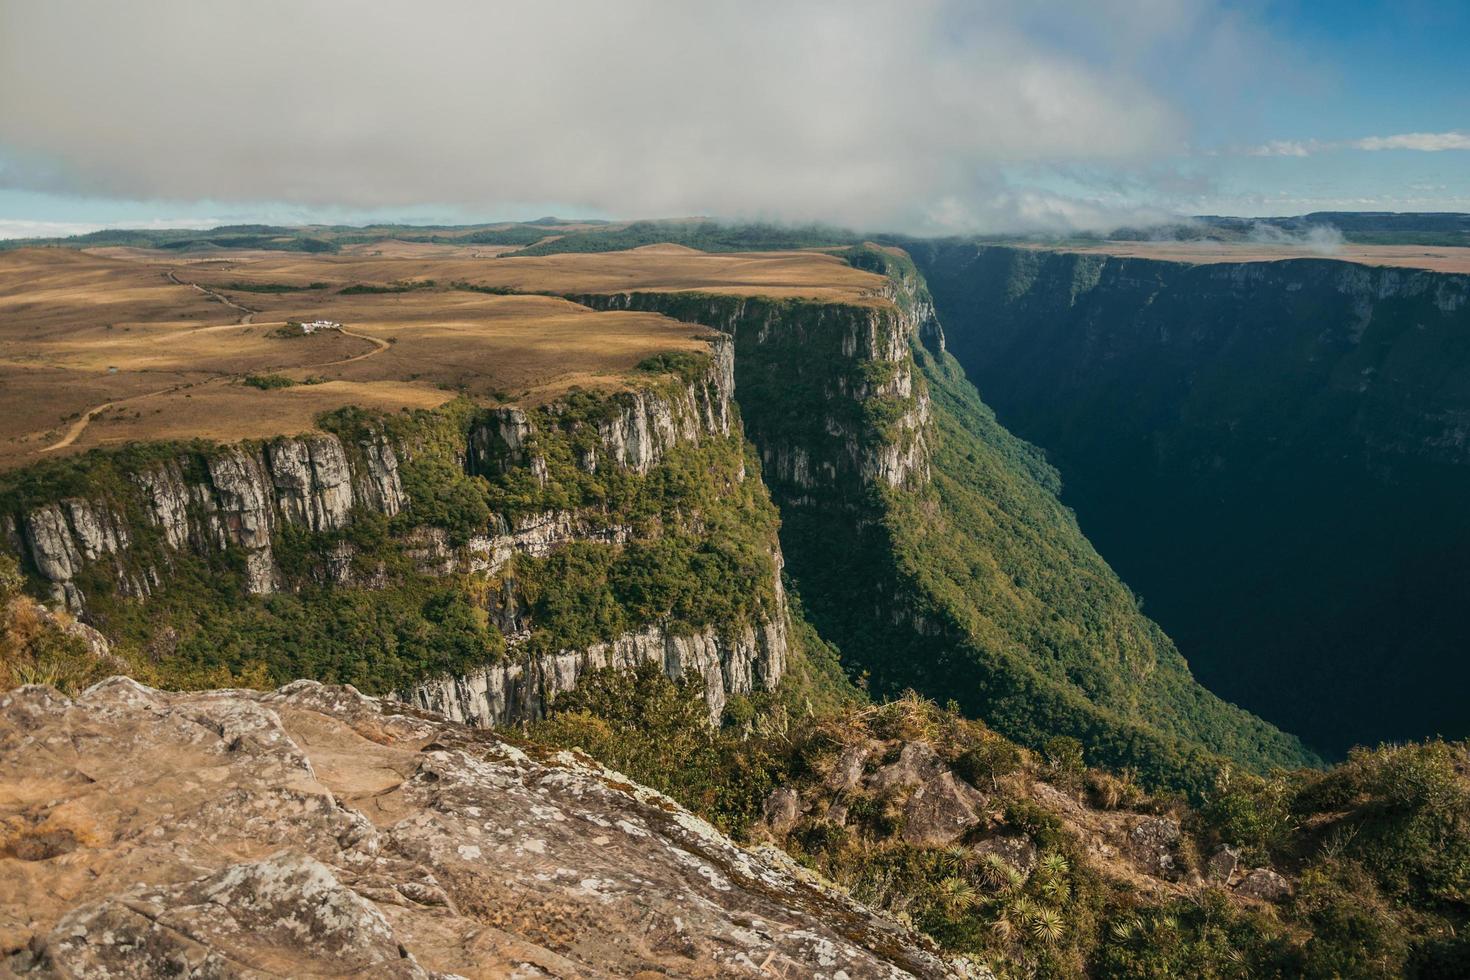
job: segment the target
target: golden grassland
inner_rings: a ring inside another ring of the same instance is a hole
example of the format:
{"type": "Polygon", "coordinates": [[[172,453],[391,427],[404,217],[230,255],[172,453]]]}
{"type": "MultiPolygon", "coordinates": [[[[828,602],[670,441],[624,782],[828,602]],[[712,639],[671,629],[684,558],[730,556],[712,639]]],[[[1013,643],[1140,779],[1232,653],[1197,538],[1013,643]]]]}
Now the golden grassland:
{"type": "Polygon", "coordinates": [[[319,281],[337,286],[395,283],[431,279],[440,284],[464,282],[479,286],[533,292],[581,293],[638,290],[678,291],[699,290],[749,295],[868,302],[884,284],[880,276],[852,268],[839,257],[813,250],[753,253],[707,253],[674,244],[651,245],[620,252],[495,257],[505,250],[495,246],[455,246],[386,241],[363,246],[352,246],[332,255],[263,251],[218,252],[193,260],[154,250],[119,248],[93,250],[114,258],[175,268],[187,265],[195,281],[217,285],[238,282],[308,284],[319,281]]]}
{"type": "Polygon", "coordinates": [[[1037,243],[1016,243],[1021,247],[1050,251],[1098,253],[1122,257],[1144,258],[1198,264],[1275,261],[1304,258],[1331,259],[1369,265],[1419,269],[1448,273],[1470,274],[1470,247],[1410,245],[1381,245],[1345,244],[1329,252],[1317,251],[1290,244],[1203,242],[1104,242],[1093,244],[1069,244],[1062,246],[1037,243]]]}
{"type": "Polygon", "coordinates": [[[689,289],[875,303],[883,280],[818,252],[711,255],[675,246],[656,246],[619,253],[496,259],[496,247],[425,245],[390,241],[329,256],[273,252],[223,252],[196,259],[122,247],[84,252],[55,248],[0,253],[0,469],[57,455],[136,440],[203,438],[225,441],[309,431],[320,413],[349,404],[385,410],[433,407],[462,393],[486,402],[538,403],[572,387],[615,388],[642,359],[661,351],[703,349],[708,331],[654,314],[594,311],[557,296],[527,294],[689,289]],[[282,335],[287,320],[339,320],[346,329],[296,337],[282,335]],[[429,280],[437,285],[400,292],[340,293],[353,284],[383,287],[429,280]],[[244,383],[246,376],[278,374],[298,383],[266,391],[244,383]],[[235,288],[241,284],[291,285],[297,290],[275,293],[235,288]],[[497,295],[452,287],[455,282],[519,292],[497,295]]]}

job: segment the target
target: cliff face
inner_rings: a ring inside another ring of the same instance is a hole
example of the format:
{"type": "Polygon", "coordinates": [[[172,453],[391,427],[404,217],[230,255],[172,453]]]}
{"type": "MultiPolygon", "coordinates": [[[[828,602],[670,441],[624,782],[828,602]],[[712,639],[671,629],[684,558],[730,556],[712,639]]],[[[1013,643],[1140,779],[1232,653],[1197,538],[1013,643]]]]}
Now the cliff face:
{"type": "Polygon", "coordinates": [[[1197,683],[1165,634],[1141,613],[1133,596],[1095,552],[1055,496],[1056,477],[1037,452],[1000,427],[946,352],[946,337],[922,277],[901,253],[871,247],[853,251],[848,261],[888,276],[888,287],[868,305],[669,293],[641,293],[575,297],[593,308],[649,310],[719,330],[733,337],[739,408],[782,516],[782,546],[810,621],[840,649],[847,670],[867,672],[872,689],[887,696],[909,687],[972,712],[1017,739],[1036,746],[1061,733],[1086,741],[1092,758],[1142,769],[1149,778],[1199,790],[1207,784],[1213,751],[1259,766],[1298,763],[1311,758],[1294,739],[1220,701],[1197,683]]]}
{"type": "Polygon", "coordinates": [[[915,379],[909,344],[922,327],[928,335],[940,335],[929,308],[906,309],[881,303],[869,306],[684,293],[583,294],[572,298],[593,308],[653,311],[716,329],[732,338],[732,378],[738,379],[746,430],[760,451],[764,476],[775,492],[794,502],[813,490],[850,495],[867,487],[912,488],[929,481],[926,427],[929,409],[927,391],[915,379]]]}
{"type": "Polygon", "coordinates": [[[238,550],[243,554],[248,591],[258,594],[273,592],[280,581],[272,554],[272,538],[277,526],[293,524],[314,532],[339,530],[347,525],[355,505],[392,517],[406,502],[399,475],[399,452],[379,433],[357,445],[359,464],[352,466],[341,438],[327,433],[292,439],[280,439],[261,446],[233,446],[205,456],[185,455],[152,463],[132,474],[132,487],[103,499],[68,498],[38,506],[8,518],[12,544],[48,584],[52,597],[75,613],[85,612],[86,596],[75,580],[85,567],[98,565],[115,576],[117,587],[126,595],[145,596],[164,584],[168,552],[238,550]],[[123,510],[129,506],[146,517],[151,542],[161,538],[163,562],[133,563],[135,530],[123,510]]]}
{"type": "MultiPolygon", "coordinates": [[[[350,445],[328,432],[163,459],[129,474],[133,485],[104,499],[67,498],[4,517],[11,544],[46,581],[52,597],[74,613],[84,613],[86,597],[74,580],[85,565],[110,564],[123,594],[142,596],[161,584],[164,572],[152,563],[132,568],[133,534],[122,507],[138,509],[169,550],[222,551],[234,547],[244,555],[249,592],[266,595],[282,586],[272,551],[273,535],[280,526],[295,526],[310,532],[337,532],[350,523],[354,506],[394,518],[408,502],[399,473],[400,459],[412,458],[415,446],[395,443],[380,430],[371,429],[350,445]]],[[[728,343],[717,342],[706,374],[674,392],[633,391],[614,400],[579,462],[590,471],[610,465],[646,475],[673,446],[731,434],[732,352],[728,343]]],[[[524,410],[507,408],[487,411],[470,426],[459,456],[469,473],[503,473],[525,467],[544,485],[546,461],[527,448],[536,433],[524,410]]],[[[578,537],[566,516],[541,514],[500,521],[497,534],[481,535],[449,563],[481,571],[516,551],[544,549],[578,537]],[[550,535],[525,532],[550,523],[558,526],[550,535]]]]}
{"type": "Polygon", "coordinates": [[[1458,692],[1470,679],[1462,652],[1470,627],[1461,585],[1470,573],[1470,524],[1462,503],[1470,459],[1470,277],[1322,260],[1200,265],[956,244],[912,245],[948,327],[950,348],[1006,425],[1043,448],[1060,470],[1085,531],[1134,588],[1213,689],[1335,752],[1357,743],[1470,732],[1470,717],[1458,692]]]}
{"type": "Polygon", "coordinates": [[[495,726],[511,721],[539,719],[555,696],[573,690],[587,671],[609,668],[630,672],[643,662],[657,663],[675,681],[700,680],[713,724],[719,721],[729,694],[747,695],[775,689],[785,669],[788,644],[786,620],[772,617],[730,632],[709,629],[690,635],[673,635],[657,624],[583,649],[493,665],[463,676],[434,678],[413,688],[412,699],[417,705],[455,720],[482,726],[495,726]]]}
{"type": "MultiPolygon", "coordinates": [[[[573,546],[613,549],[671,532],[696,541],[710,536],[695,502],[665,498],[639,503],[642,486],[660,478],[671,453],[701,450],[735,455],[728,478],[739,485],[747,477],[738,449],[743,437],[732,402],[733,346],[720,337],[705,356],[616,395],[574,398],[531,412],[510,408],[466,411],[421,422],[350,417],[327,423],[333,431],[251,445],[153,452],[92,475],[88,492],[51,499],[33,483],[9,494],[5,530],[10,544],[53,599],[85,618],[162,596],[198,561],[238,580],[245,595],[293,594],[310,603],[322,588],[393,590],[416,578],[483,584],[466,587],[510,652],[498,662],[490,650],[480,657],[483,669],[427,680],[415,695],[460,717],[491,725],[534,716],[589,668],[659,659],[673,677],[703,677],[714,717],[729,694],[774,689],[786,665],[787,611],[779,586],[780,550],[772,534],[766,552],[772,599],[756,616],[708,625],[635,621],[623,633],[556,649],[519,650],[538,630],[557,626],[532,609],[536,572],[516,560],[545,560],[573,546]],[[90,592],[100,592],[108,609],[98,612],[90,592]],[[497,507],[476,504],[486,495],[497,507]]],[[[713,479],[696,467],[689,480],[713,479]]]]}
{"type": "Polygon", "coordinates": [[[662,795],[569,752],[535,757],[491,735],[343,688],[302,681],[266,694],[237,690],[170,695],[115,677],[71,699],[38,685],[0,695],[0,879],[0,969],[38,977],[203,975],[346,977],[730,975],[853,978],[956,975],[928,941],[811,875],[775,849],[746,850],[662,795]]]}

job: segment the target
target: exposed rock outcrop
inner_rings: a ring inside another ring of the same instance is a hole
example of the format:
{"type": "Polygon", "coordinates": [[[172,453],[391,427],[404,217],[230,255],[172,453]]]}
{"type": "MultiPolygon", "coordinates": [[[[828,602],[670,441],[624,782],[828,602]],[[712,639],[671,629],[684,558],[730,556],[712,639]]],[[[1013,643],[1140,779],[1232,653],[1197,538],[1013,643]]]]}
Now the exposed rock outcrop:
{"type": "Polygon", "coordinates": [[[576,541],[622,544],[631,539],[631,525],[599,523],[592,516],[571,511],[548,511],[517,516],[508,522],[497,515],[492,520],[497,533],[472,536],[464,545],[454,545],[442,529],[430,527],[415,529],[406,542],[407,552],[421,572],[435,575],[497,573],[517,554],[543,558],[557,548],[576,541]]]}
{"type": "MultiPolygon", "coordinates": [[[[332,433],[317,433],[181,456],[140,467],[133,475],[135,511],[167,549],[140,554],[115,492],[99,500],[68,498],[36,507],[10,520],[23,533],[5,536],[49,586],[53,599],[75,613],[85,613],[86,597],[77,580],[85,566],[101,563],[125,595],[147,595],[166,583],[169,552],[239,549],[243,556],[248,591],[264,595],[283,586],[271,543],[278,529],[292,525],[310,532],[334,532],[349,525],[355,507],[393,517],[409,504],[399,469],[415,448],[396,444],[383,433],[371,431],[351,446],[332,433]]],[[[710,366],[692,381],[640,388],[608,397],[606,414],[588,422],[598,436],[581,461],[586,469],[612,465],[644,475],[678,445],[732,434],[733,346],[726,337],[712,340],[710,366]]],[[[570,540],[626,541],[626,528],[598,528],[592,517],[565,512],[504,517],[465,544],[451,546],[443,532],[424,527],[410,545],[418,552],[425,572],[494,571],[513,553],[541,554],[570,540]]],[[[494,476],[524,466],[543,486],[549,478],[532,417],[519,408],[486,410],[470,429],[461,455],[467,472],[494,476]]],[[[350,553],[332,565],[334,581],[348,574],[350,553]]]]}
{"type": "Polygon", "coordinates": [[[363,506],[393,516],[407,503],[399,473],[399,454],[386,437],[373,433],[350,452],[337,435],[318,433],[296,438],[282,438],[260,445],[234,445],[204,456],[183,455],[141,467],[133,476],[137,510],[146,525],[147,537],[157,536],[164,550],[134,548],[140,529],[130,528],[116,499],[92,500],[69,498],[33,509],[21,516],[24,556],[51,588],[52,597],[73,612],[84,612],[86,597],[75,581],[86,565],[102,565],[125,595],[146,595],[165,584],[169,553],[188,549],[202,553],[236,546],[244,556],[247,589],[255,593],[273,592],[280,582],[271,544],[278,526],[296,525],[310,531],[334,531],[348,524],[353,506],[363,506]]]}
{"type": "Polygon", "coordinates": [[[70,700],[49,688],[29,687],[0,696],[0,852],[0,970],[35,977],[111,976],[336,977],[670,976],[943,977],[953,971],[920,936],[864,907],[772,849],[744,850],[667,798],[567,752],[538,760],[488,734],[338,688],[300,681],[272,693],[233,691],[167,695],[115,677],[70,700]]]}
{"type": "Polygon", "coordinates": [[[992,857],[999,860],[1022,876],[1028,876],[1036,866],[1039,856],[1037,847],[1029,838],[1022,836],[997,836],[983,839],[972,846],[972,851],[983,859],[992,857]]]}
{"type": "Polygon", "coordinates": [[[797,825],[801,816],[801,801],[799,793],[791,787],[778,787],[769,794],[763,805],[763,819],[772,833],[779,835],[788,833],[797,825]]]}
{"type": "MultiPolygon", "coordinates": [[[[914,377],[911,341],[943,342],[927,296],[904,297],[903,303],[857,304],[777,301],[764,298],[670,293],[579,294],[574,300],[597,309],[628,309],[654,311],[715,329],[733,338],[734,371],[775,390],[793,382],[809,386],[810,417],[802,419],[807,437],[796,441],[788,426],[763,425],[760,405],[745,405],[746,422],[774,491],[784,484],[794,491],[836,487],[846,480],[894,488],[917,487],[929,481],[928,398],[914,377]],[[878,403],[885,403],[883,431],[875,431],[867,413],[878,403]],[[801,348],[807,364],[792,364],[781,352],[801,348]],[[777,371],[791,375],[785,379],[773,377],[777,371]]],[[[787,423],[795,413],[793,399],[779,407],[787,423]]],[[[787,492],[787,503],[801,503],[803,494],[787,492]]]]}
{"type": "Polygon", "coordinates": [[[1269,868],[1256,868],[1247,873],[1241,881],[1234,886],[1235,893],[1242,896],[1268,902],[1277,902],[1289,896],[1293,890],[1290,882],[1279,873],[1269,868]]]}
{"type": "Polygon", "coordinates": [[[947,771],[924,782],[910,797],[904,811],[903,837],[908,843],[923,846],[941,846],[950,844],[981,821],[981,809],[986,801],[985,797],[968,784],[947,771]]]}
{"type": "Polygon", "coordinates": [[[1180,868],[1175,852],[1182,836],[1179,821],[1170,817],[1146,817],[1137,821],[1129,831],[1127,840],[1130,854],[1147,873],[1159,877],[1171,878],[1178,877],[1180,868]]]}
{"type": "Polygon", "coordinates": [[[676,680],[701,678],[712,721],[718,721],[729,695],[775,689],[784,672],[789,650],[784,600],[777,616],[730,630],[708,629],[692,635],[673,635],[657,624],[589,648],[521,659],[512,653],[505,663],[492,665],[465,676],[429,679],[405,694],[413,703],[461,722],[488,727],[542,717],[548,704],[558,695],[573,690],[587,671],[610,667],[629,671],[646,662],[660,663],[669,677],[676,680]]]}

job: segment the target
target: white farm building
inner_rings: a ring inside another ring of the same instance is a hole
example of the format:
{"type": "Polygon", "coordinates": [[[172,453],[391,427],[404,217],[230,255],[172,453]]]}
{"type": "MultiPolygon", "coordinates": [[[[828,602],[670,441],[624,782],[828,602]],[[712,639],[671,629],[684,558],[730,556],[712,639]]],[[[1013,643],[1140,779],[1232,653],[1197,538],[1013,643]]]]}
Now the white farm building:
{"type": "Polygon", "coordinates": [[[342,329],[342,325],[339,321],[325,320],[302,321],[299,325],[303,334],[309,335],[322,330],[338,330],[342,329]]]}

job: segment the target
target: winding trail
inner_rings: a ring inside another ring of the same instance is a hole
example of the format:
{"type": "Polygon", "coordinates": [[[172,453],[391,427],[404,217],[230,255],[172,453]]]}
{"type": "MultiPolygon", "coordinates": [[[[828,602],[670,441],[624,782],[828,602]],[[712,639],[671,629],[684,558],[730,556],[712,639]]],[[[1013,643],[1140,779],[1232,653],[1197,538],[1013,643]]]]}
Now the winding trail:
{"type": "Polygon", "coordinates": [[[381,353],[391,346],[390,342],[384,339],[361,333],[350,331],[344,328],[339,328],[338,332],[346,336],[369,341],[375,345],[371,350],[320,366],[323,367],[331,367],[350,363],[366,359],[381,353]]]}
{"type": "MultiPolygon", "coordinates": [[[[142,399],[170,393],[186,388],[223,383],[238,379],[248,372],[229,374],[199,382],[187,382],[102,403],[86,411],[70,425],[59,441],[35,451],[42,454],[54,452],[68,447],[75,443],[95,417],[118,405],[142,399]]],[[[227,329],[242,325],[253,324],[253,316],[259,312],[234,302],[218,292],[196,283],[178,279],[173,270],[166,272],[166,278],[177,285],[190,287],[243,314],[236,323],[203,327],[194,332],[227,329]]],[[[319,365],[307,366],[322,369],[357,362],[380,354],[391,346],[388,340],[339,327],[338,332],[346,336],[367,341],[374,345],[370,350],[319,365]]]]}
{"type": "Polygon", "coordinates": [[[253,322],[253,317],[258,311],[249,308],[235,302],[218,292],[195,282],[180,280],[172,269],[166,273],[166,278],[175,284],[190,287],[224,305],[240,312],[242,316],[237,320],[237,324],[249,324],[253,322]]]}
{"type": "Polygon", "coordinates": [[[95,416],[114,406],[117,402],[106,402],[88,410],[69,426],[66,432],[58,442],[38,450],[39,453],[48,453],[65,448],[75,442],[95,416]]]}

